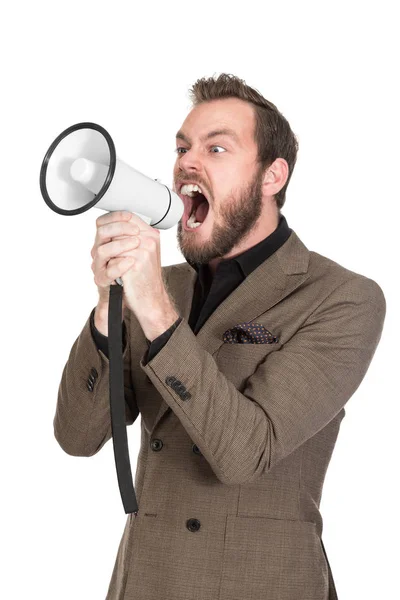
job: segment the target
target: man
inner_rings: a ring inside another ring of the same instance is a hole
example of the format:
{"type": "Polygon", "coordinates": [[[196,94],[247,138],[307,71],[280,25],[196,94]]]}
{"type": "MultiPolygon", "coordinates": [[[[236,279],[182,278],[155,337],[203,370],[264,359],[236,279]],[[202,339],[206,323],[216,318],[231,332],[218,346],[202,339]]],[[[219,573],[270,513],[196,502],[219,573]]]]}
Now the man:
{"type": "Polygon", "coordinates": [[[386,310],[385,298],[378,283],[306,248],[280,212],[297,157],[297,139],[278,109],[238,78],[226,74],[197,81],[193,88],[193,106],[177,135],[177,157],[174,169],[174,189],[185,203],[185,213],[178,225],[177,240],[186,262],[161,268],[159,232],[131,213],[114,212],[98,217],[92,267],[100,298],[73,346],[62,376],[54,422],[56,440],[69,455],[92,456],[111,438],[108,385],[107,324],[109,286],[119,275],[124,281],[123,351],[127,424],[141,415],[141,444],[134,483],[140,512],[127,518],[106,600],[245,600],[331,600],[337,597],[321,538],[323,522],[319,507],[326,473],[348,401],[363,380],[381,336],[386,310]]]}

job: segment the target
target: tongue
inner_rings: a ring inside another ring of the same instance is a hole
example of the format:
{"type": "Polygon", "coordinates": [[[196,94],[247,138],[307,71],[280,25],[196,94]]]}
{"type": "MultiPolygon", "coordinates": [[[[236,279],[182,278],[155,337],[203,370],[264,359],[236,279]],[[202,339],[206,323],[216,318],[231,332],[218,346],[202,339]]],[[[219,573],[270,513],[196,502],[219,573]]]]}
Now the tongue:
{"type": "Polygon", "coordinates": [[[197,208],[195,214],[195,218],[196,222],[198,222],[203,223],[208,213],[209,207],[209,205],[207,201],[202,201],[197,208]]]}

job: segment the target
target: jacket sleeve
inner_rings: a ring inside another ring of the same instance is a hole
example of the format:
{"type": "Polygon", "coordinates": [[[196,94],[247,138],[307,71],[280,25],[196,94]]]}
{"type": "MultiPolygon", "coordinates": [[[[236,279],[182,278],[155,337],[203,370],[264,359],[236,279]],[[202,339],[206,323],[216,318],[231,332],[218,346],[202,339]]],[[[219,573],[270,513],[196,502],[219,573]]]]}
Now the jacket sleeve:
{"type": "MultiPolygon", "coordinates": [[[[109,400],[109,359],[102,351],[98,349],[92,335],[91,323],[94,313],[94,308],[73,345],[63,371],[58,393],[57,405],[53,423],[55,437],[62,449],[67,453],[74,456],[91,456],[97,453],[112,436],[109,400]]],[[[123,351],[124,379],[124,388],[126,404],[126,422],[129,426],[135,421],[139,413],[137,405],[131,375],[130,354],[130,311],[126,310],[124,315],[123,330],[125,325],[125,333],[126,345],[123,351]]]]}
{"type": "Polygon", "coordinates": [[[301,328],[278,350],[267,355],[248,379],[242,393],[237,390],[231,381],[220,371],[214,358],[200,345],[185,319],[181,321],[166,344],[154,358],[145,365],[143,359],[139,364],[177,416],[190,437],[199,448],[218,478],[225,484],[241,484],[254,481],[262,474],[268,471],[329,423],[340,411],[357,389],[365,376],[381,336],[386,312],[385,298],[379,285],[371,279],[359,275],[347,280],[334,289],[306,320],[301,328]],[[173,388],[171,376],[179,380],[190,395],[179,394],[173,388]]]}

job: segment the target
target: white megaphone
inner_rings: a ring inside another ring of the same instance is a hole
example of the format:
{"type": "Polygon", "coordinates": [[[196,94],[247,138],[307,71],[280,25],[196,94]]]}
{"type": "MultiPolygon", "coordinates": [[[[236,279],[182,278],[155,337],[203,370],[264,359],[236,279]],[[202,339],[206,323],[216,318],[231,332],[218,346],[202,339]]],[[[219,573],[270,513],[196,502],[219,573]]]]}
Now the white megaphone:
{"type": "Polygon", "coordinates": [[[47,151],[42,164],[40,174],[40,189],[45,202],[54,211],[63,215],[78,215],[93,207],[108,211],[125,210],[136,214],[148,224],[159,229],[167,229],[172,227],[183,217],[184,205],[180,197],[165,185],[146,176],[116,157],[115,146],[109,133],[102,126],[89,122],[83,122],[69,127],[56,138],[47,151]]]}
{"type": "MultiPolygon", "coordinates": [[[[44,158],[40,173],[40,189],[45,202],[54,211],[63,215],[77,215],[95,206],[106,211],[116,211],[125,210],[136,214],[148,224],[161,229],[171,228],[182,218],[184,205],[180,197],[166,186],[144,175],[117,158],[112,138],[105,129],[95,123],[85,122],[71,126],[60,134],[50,146],[44,158]]],[[[138,507],[134,489],[127,441],[122,352],[122,296],[123,280],[118,277],[115,285],[110,285],[108,330],[110,411],[115,460],[120,490],[125,512],[137,515],[138,507]]]]}

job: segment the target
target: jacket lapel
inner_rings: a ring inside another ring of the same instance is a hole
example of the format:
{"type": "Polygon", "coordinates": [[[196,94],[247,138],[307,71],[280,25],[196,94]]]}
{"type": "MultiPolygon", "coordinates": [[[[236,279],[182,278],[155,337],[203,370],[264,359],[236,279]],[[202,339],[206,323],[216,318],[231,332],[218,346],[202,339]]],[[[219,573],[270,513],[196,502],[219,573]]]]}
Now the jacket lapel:
{"type": "MultiPolygon", "coordinates": [[[[218,306],[201,328],[196,335],[198,343],[208,352],[213,355],[223,343],[223,333],[237,323],[253,321],[295,290],[306,279],[311,275],[308,271],[309,259],[309,251],[293,230],[287,241],[272,255],[247,276],[245,280],[218,306]]],[[[168,276],[167,284],[169,292],[173,298],[180,315],[188,322],[189,318],[197,272],[186,262],[173,266],[168,276]]],[[[160,397],[160,407],[152,428],[153,430],[168,408],[167,403],[160,397]]]]}

